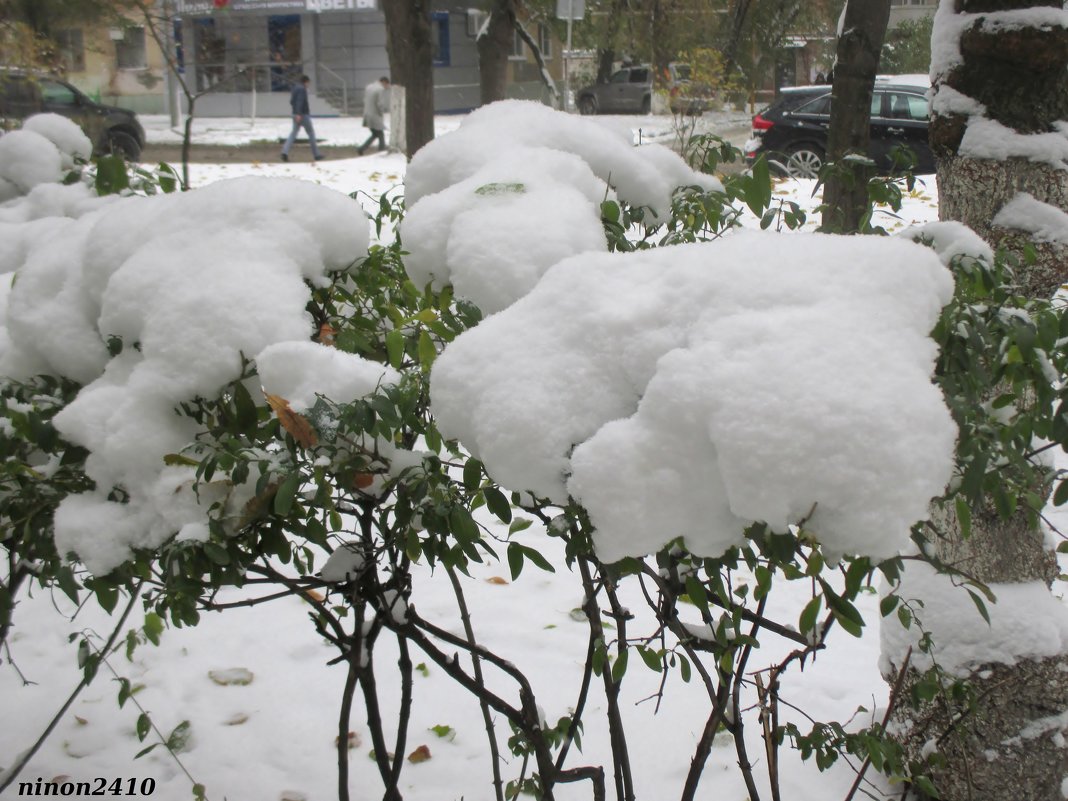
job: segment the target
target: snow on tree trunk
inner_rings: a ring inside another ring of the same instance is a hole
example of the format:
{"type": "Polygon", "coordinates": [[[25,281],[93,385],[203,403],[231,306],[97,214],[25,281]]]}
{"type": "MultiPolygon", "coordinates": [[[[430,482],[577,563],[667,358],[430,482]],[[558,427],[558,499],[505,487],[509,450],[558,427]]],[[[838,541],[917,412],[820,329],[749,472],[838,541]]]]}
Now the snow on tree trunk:
{"type": "MultiPolygon", "coordinates": [[[[844,11],[838,41],[832,91],[834,102],[828,134],[828,161],[840,162],[849,154],[867,155],[870,138],[870,109],[874,82],[889,15],[889,0],[849,0],[844,11]]],[[[843,233],[852,233],[858,230],[868,201],[867,184],[873,169],[861,162],[853,162],[848,164],[848,175],[835,171],[826,178],[822,230],[843,233]]]]}
{"type": "Polygon", "coordinates": [[[387,44],[392,82],[405,88],[405,130],[406,154],[409,158],[434,137],[434,109],[432,43],[429,14],[430,0],[411,0],[407,2],[387,2],[382,4],[387,30],[387,44]]]}
{"type": "MultiPolygon", "coordinates": [[[[941,219],[963,221],[994,246],[1021,253],[1026,245],[1037,253],[1035,263],[1021,265],[1019,276],[1024,292],[1049,297],[1068,277],[1064,210],[1068,212],[1068,147],[1064,135],[1068,106],[1068,18],[1061,0],[942,0],[934,21],[931,70],[934,84],[930,138],[936,156],[941,219]]],[[[1064,747],[1068,724],[1068,655],[1054,647],[1048,655],[1016,653],[969,660],[961,671],[971,684],[974,707],[941,693],[915,710],[903,704],[895,714],[898,733],[913,759],[921,760],[935,747],[947,762],[933,774],[943,800],[1062,801],[1068,769],[1068,751],[1064,747]]],[[[1031,527],[1022,512],[1005,521],[988,509],[972,511],[972,536],[965,538],[952,518],[937,521],[948,536],[937,541],[937,558],[988,584],[1001,596],[1027,585],[1048,586],[1057,573],[1056,561],[1043,534],[1031,527]]],[[[958,635],[948,632],[935,647],[951,648],[958,635]]],[[[1050,614],[1058,619],[1065,611],[1058,605],[1050,614]]],[[[892,669],[895,656],[884,651],[892,669]]],[[[913,670],[911,684],[921,679],[913,670]]],[[[976,617],[975,626],[987,625],[976,617]]]]}

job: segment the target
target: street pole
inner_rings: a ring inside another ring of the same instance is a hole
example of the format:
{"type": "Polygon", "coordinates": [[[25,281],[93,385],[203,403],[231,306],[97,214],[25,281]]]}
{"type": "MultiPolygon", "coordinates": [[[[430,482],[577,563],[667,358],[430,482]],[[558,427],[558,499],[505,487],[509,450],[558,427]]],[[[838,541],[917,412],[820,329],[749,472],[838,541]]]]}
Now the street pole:
{"type": "Polygon", "coordinates": [[[567,40],[566,49],[564,55],[564,112],[570,112],[570,91],[569,64],[571,56],[572,46],[573,8],[574,0],[568,0],[567,31],[567,40]]]}
{"type": "Polygon", "coordinates": [[[166,50],[164,57],[164,66],[165,90],[171,127],[176,128],[180,125],[179,115],[178,90],[176,78],[174,71],[177,67],[173,36],[174,17],[170,12],[171,5],[169,0],[162,0],[162,23],[164,27],[164,46],[166,50]]]}

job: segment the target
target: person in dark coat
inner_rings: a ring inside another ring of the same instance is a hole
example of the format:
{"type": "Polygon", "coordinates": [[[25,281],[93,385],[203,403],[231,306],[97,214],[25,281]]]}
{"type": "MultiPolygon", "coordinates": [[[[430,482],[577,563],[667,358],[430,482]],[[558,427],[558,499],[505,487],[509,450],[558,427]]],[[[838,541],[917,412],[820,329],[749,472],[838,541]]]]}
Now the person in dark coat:
{"type": "Polygon", "coordinates": [[[282,161],[288,161],[290,152],[300,128],[304,128],[307,134],[314,159],[317,161],[323,158],[318,148],[309,109],[308,88],[311,80],[307,75],[303,75],[298,83],[293,86],[290,100],[293,116],[293,124],[291,132],[282,149],[281,154],[282,161]]]}

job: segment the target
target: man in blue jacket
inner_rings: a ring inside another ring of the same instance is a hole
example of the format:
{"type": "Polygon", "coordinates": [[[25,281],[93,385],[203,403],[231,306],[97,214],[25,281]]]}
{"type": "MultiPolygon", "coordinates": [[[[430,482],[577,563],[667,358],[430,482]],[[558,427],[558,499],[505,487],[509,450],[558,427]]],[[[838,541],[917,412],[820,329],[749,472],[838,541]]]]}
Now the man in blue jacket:
{"type": "Polygon", "coordinates": [[[299,83],[293,86],[290,100],[293,116],[293,124],[291,132],[281,151],[281,160],[285,162],[289,161],[289,152],[296,138],[299,129],[303,127],[307,134],[314,159],[317,161],[323,158],[318,149],[314,130],[310,114],[308,95],[308,87],[311,79],[306,75],[302,75],[299,83]]]}

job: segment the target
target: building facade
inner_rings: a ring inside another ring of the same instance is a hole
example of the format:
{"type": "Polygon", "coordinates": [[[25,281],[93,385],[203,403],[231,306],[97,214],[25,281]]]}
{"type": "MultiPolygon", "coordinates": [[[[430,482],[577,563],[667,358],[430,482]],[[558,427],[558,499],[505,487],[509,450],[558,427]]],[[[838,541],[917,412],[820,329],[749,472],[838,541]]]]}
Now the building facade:
{"type": "MultiPolygon", "coordinates": [[[[389,72],[384,16],[377,0],[158,0],[158,8],[170,22],[156,35],[169,41],[183,81],[196,98],[197,116],[288,116],[290,87],[305,73],[311,80],[310,104],[314,115],[361,114],[363,88],[389,72]]],[[[65,31],[64,54],[69,79],[85,92],[107,103],[129,107],[143,113],[164,113],[167,107],[164,52],[144,25],[132,18],[121,28],[65,31]]],[[[467,111],[479,105],[480,88],[476,36],[487,14],[455,0],[435,0],[431,17],[434,52],[433,79],[436,111],[444,113],[467,111]]],[[[517,35],[509,66],[509,96],[544,100],[549,96],[529,50],[517,35]]],[[[548,26],[532,23],[526,26],[545,54],[550,74],[558,81],[562,75],[562,51],[548,26]]]]}
{"type": "Polygon", "coordinates": [[[888,28],[892,28],[906,20],[916,20],[934,13],[938,5],[938,0],[892,0],[888,28]]]}

